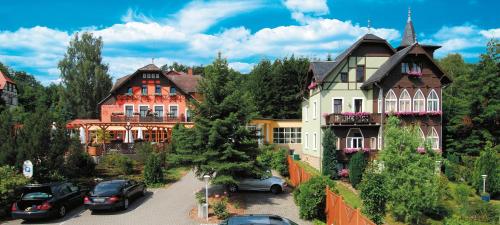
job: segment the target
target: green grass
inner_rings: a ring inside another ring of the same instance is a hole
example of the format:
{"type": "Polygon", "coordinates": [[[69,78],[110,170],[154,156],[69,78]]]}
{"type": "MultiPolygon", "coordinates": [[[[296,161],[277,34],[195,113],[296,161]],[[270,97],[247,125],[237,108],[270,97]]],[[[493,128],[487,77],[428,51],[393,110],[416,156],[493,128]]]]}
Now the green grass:
{"type": "Polygon", "coordinates": [[[343,198],[344,200],[347,204],[348,205],[353,208],[360,208],[362,205],[362,201],[359,196],[359,195],[355,193],[348,188],[341,184],[337,181],[336,183],[336,187],[335,187],[338,192],[343,198]]]}
{"type": "Polygon", "coordinates": [[[317,176],[321,175],[319,171],[315,168],[311,166],[307,163],[302,161],[293,161],[295,162],[302,168],[307,172],[311,174],[312,175],[317,176]]]}
{"type": "Polygon", "coordinates": [[[188,172],[190,168],[180,166],[182,167],[175,167],[164,170],[164,175],[166,182],[166,183],[170,183],[175,182],[179,180],[188,172]]]}

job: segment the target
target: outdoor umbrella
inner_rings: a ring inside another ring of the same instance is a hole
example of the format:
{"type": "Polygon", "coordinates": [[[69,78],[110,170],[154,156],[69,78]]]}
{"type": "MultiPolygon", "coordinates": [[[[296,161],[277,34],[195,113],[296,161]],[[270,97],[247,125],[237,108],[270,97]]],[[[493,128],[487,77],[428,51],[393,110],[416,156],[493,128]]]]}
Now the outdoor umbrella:
{"type": "Polygon", "coordinates": [[[80,138],[81,144],[85,144],[86,142],[86,138],[85,129],[82,127],[79,128],[80,134],[80,138]]]}
{"type": "Polygon", "coordinates": [[[125,135],[125,139],[124,137],[123,143],[129,143],[129,134],[130,134],[129,130],[126,130],[125,135]]]}
{"type": "Polygon", "coordinates": [[[129,130],[128,133],[129,133],[128,138],[129,136],[129,143],[134,143],[134,139],[133,135],[132,130],[129,130]]]}
{"type": "Polygon", "coordinates": [[[141,139],[142,141],[143,137],[143,132],[141,126],[140,128],[139,126],[138,131],[137,139],[141,139]]]}

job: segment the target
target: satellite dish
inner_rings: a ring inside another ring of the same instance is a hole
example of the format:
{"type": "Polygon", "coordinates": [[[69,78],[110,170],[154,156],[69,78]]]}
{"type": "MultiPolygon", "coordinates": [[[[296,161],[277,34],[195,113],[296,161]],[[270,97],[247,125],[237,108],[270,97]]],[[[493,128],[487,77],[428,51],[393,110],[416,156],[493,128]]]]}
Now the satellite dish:
{"type": "Polygon", "coordinates": [[[25,162],[24,160],[23,167],[23,175],[27,178],[31,178],[33,175],[33,165],[31,161],[30,160],[26,160],[25,162]]]}

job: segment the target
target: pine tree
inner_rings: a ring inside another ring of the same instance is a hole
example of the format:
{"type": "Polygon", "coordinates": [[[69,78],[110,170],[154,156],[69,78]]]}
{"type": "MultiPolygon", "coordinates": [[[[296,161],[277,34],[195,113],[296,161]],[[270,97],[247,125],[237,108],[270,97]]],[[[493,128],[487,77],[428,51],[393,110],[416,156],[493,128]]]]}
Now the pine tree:
{"type": "Polygon", "coordinates": [[[172,130],[171,147],[172,147],[171,151],[172,151],[167,160],[171,163],[175,165],[181,165],[183,166],[188,165],[192,165],[192,161],[194,156],[195,144],[195,131],[191,128],[187,128],[180,124],[176,124],[172,130]]]}
{"type": "Polygon", "coordinates": [[[362,177],[362,175],[367,164],[367,161],[363,152],[364,151],[359,151],[353,155],[349,162],[349,178],[350,182],[355,189],[358,185],[361,181],[362,177]]]}
{"type": "Polygon", "coordinates": [[[330,129],[326,129],[325,128],[323,136],[324,135],[322,146],[323,144],[323,149],[322,170],[322,174],[328,177],[332,178],[336,178],[338,174],[337,167],[337,162],[338,164],[337,157],[336,142],[336,138],[332,130],[330,129]]]}
{"type": "Polygon", "coordinates": [[[16,155],[15,140],[13,132],[14,127],[15,123],[14,122],[11,114],[8,109],[0,112],[0,165],[13,165],[17,162],[16,155]]]}
{"type": "Polygon", "coordinates": [[[249,103],[249,99],[240,88],[242,84],[238,73],[229,68],[226,59],[222,59],[220,53],[213,63],[205,68],[205,78],[199,84],[199,89],[203,97],[203,102],[195,102],[195,145],[193,161],[197,176],[202,176],[208,174],[214,176],[212,182],[216,184],[228,184],[235,183],[235,176],[242,174],[261,174],[263,170],[258,167],[256,158],[259,152],[256,140],[256,136],[245,127],[252,117],[254,110],[249,103]]]}
{"type": "Polygon", "coordinates": [[[98,104],[109,92],[112,85],[112,81],[108,71],[108,66],[102,63],[101,51],[103,46],[102,38],[94,38],[91,33],[83,33],[82,35],[76,34],[70,44],[64,58],[60,61],[58,66],[61,71],[61,75],[62,83],[65,87],[66,99],[69,105],[68,109],[70,109],[72,116],[80,118],[98,118],[99,114],[98,104]]]}

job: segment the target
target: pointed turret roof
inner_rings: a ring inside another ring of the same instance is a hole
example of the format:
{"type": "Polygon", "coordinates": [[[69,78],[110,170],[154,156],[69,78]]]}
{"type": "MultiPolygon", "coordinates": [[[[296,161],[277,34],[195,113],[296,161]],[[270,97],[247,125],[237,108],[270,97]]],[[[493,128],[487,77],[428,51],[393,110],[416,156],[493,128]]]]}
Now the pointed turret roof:
{"type": "Polygon", "coordinates": [[[411,18],[411,10],[409,7],[408,12],[408,18],[407,23],[405,27],[404,33],[402,41],[400,45],[400,47],[404,47],[409,46],[417,42],[414,28],[411,18]]]}

